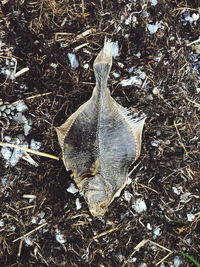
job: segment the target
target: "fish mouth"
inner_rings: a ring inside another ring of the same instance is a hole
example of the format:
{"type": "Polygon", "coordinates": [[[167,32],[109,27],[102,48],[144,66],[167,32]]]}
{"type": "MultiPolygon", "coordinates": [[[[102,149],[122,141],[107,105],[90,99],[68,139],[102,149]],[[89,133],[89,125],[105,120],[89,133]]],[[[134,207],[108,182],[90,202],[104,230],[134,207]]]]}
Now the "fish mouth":
{"type": "Polygon", "coordinates": [[[82,190],[85,199],[88,205],[89,209],[91,213],[94,217],[103,216],[107,210],[107,209],[109,205],[112,201],[113,195],[114,193],[112,185],[100,175],[95,175],[95,176],[86,180],[85,181],[83,185],[82,183],[82,190]]]}

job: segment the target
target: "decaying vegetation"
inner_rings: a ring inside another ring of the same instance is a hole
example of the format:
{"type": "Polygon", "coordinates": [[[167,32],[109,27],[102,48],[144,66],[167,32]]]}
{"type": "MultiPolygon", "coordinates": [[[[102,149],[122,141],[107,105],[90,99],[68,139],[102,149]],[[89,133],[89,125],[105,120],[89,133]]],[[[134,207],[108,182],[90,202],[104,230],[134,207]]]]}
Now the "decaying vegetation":
{"type": "Polygon", "coordinates": [[[105,35],[118,43],[119,51],[112,68],[109,81],[113,98],[124,106],[135,110],[143,110],[147,117],[144,130],[142,154],[134,166],[130,176],[132,181],[112,204],[104,218],[93,219],[84,200],[75,189],[65,190],[71,187],[70,173],[66,173],[62,161],[30,154],[31,159],[25,160],[21,158],[15,166],[11,166],[4,158],[14,150],[5,150],[0,162],[0,266],[114,266],[158,266],[169,266],[182,261],[182,266],[192,266],[190,260],[181,256],[180,252],[187,253],[199,262],[198,255],[200,251],[200,185],[200,103],[199,98],[200,90],[199,53],[200,39],[199,18],[200,13],[198,0],[170,1],[141,0],[133,1],[92,1],[82,0],[44,1],[2,0],[0,14],[0,107],[1,142],[7,143],[22,139],[23,144],[30,145],[32,139],[41,142],[40,151],[59,157],[61,153],[53,126],[59,126],[82,104],[90,97],[95,81],[92,69],[92,64],[104,41],[105,35]],[[19,106],[10,115],[8,106],[22,100],[27,106],[22,113],[19,106]],[[136,212],[134,204],[139,198],[147,205],[144,212],[136,212]],[[78,68],[72,69],[67,54],[74,53],[79,63],[78,68]],[[19,113],[27,119],[20,123],[12,118],[19,113]]]}

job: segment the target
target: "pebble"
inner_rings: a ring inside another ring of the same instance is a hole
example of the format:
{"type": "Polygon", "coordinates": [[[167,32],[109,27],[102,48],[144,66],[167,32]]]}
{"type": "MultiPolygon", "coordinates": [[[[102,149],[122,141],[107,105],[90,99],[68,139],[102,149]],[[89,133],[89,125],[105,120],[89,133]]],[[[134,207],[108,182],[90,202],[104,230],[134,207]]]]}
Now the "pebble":
{"type": "Polygon", "coordinates": [[[79,67],[79,63],[75,54],[71,53],[68,53],[67,55],[70,62],[71,68],[74,69],[78,68],[79,67]]]}
{"type": "Polygon", "coordinates": [[[39,150],[41,146],[41,142],[37,141],[36,141],[33,139],[31,139],[30,145],[30,149],[37,150],[39,150]]]}
{"type": "Polygon", "coordinates": [[[173,260],[174,267],[178,267],[182,264],[182,260],[180,256],[175,256],[174,261],[173,260]]]}
{"type": "Polygon", "coordinates": [[[140,267],[147,267],[147,264],[143,262],[144,263],[141,263],[137,266],[140,267]]]}
{"type": "Polygon", "coordinates": [[[187,214],[187,219],[190,223],[191,222],[195,219],[195,215],[193,214],[187,214]]]}
{"type": "Polygon", "coordinates": [[[25,236],[27,237],[24,237],[24,242],[29,246],[33,246],[33,243],[29,236],[25,236]]]}
{"type": "Polygon", "coordinates": [[[2,105],[1,107],[0,105],[0,110],[3,111],[6,109],[6,105],[2,105]]]}
{"type": "Polygon", "coordinates": [[[57,241],[61,244],[63,244],[67,241],[65,237],[60,231],[58,228],[56,229],[55,230],[55,236],[57,241]]]}
{"type": "Polygon", "coordinates": [[[19,101],[19,102],[15,104],[15,108],[16,108],[18,112],[23,112],[27,110],[28,108],[24,102],[23,101],[19,101]]]}
{"type": "Polygon", "coordinates": [[[157,5],[158,1],[156,0],[150,0],[151,5],[153,6],[157,5]]]}
{"type": "Polygon", "coordinates": [[[114,78],[119,78],[120,76],[120,74],[116,72],[113,73],[114,78]]]}
{"type": "Polygon", "coordinates": [[[150,223],[147,223],[147,228],[148,230],[152,230],[152,227],[150,223]]]}
{"type": "Polygon", "coordinates": [[[80,210],[82,206],[79,199],[80,198],[76,198],[76,209],[79,210],[80,210]]]}
{"type": "Polygon", "coordinates": [[[3,220],[4,219],[0,219],[0,227],[3,227],[5,224],[3,220]]]}
{"type": "Polygon", "coordinates": [[[11,112],[11,110],[9,109],[5,109],[5,111],[4,112],[9,115],[11,112]]]}
{"type": "Polygon", "coordinates": [[[150,33],[153,34],[157,32],[158,28],[159,25],[157,24],[148,24],[147,27],[150,33]]]}
{"type": "Polygon", "coordinates": [[[42,219],[44,218],[45,214],[44,210],[43,212],[42,210],[38,215],[39,218],[42,219]]]}
{"type": "Polygon", "coordinates": [[[115,57],[119,56],[119,52],[118,41],[114,42],[111,42],[112,46],[112,56],[115,57]]]}
{"type": "Polygon", "coordinates": [[[127,202],[131,202],[130,201],[132,198],[133,194],[126,190],[124,193],[124,197],[127,202]]]}
{"type": "Polygon", "coordinates": [[[142,85],[142,81],[139,77],[138,79],[138,76],[133,76],[128,79],[125,79],[120,82],[121,85],[124,86],[132,86],[130,85],[140,86],[142,85]]]}
{"type": "Polygon", "coordinates": [[[78,190],[75,186],[74,183],[69,184],[71,185],[65,190],[68,192],[72,194],[74,194],[78,192],[78,190]]]}
{"type": "Polygon", "coordinates": [[[90,68],[89,67],[89,64],[87,63],[85,63],[83,67],[86,69],[90,68]]]}
{"type": "Polygon", "coordinates": [[[11,148],[6,147],[2,147],[1,149],[1,153],[4,159],[8,161],[9,161],[9,160],[11,157],[12,153],[10,149],[11,148]]]}
{"type": "Polygon", "coordinates": [[[145,201],[142,199],[137,199],[133,205],[132,204],[132,208],[136,211],[134,212],[141,213],[147,210],[147,207],[145,201]]]}
{"type": "Polygon", "coordinates": [[[156,230],[153,231],[154,235],[154,238],[158,237],[159,236],[160,236],[161,229],[158,227],[154,229],[156,230]]]}
{"type": "Polygon", "coordinates": [[[26,122],[24,125],[24,133],[26,137],[29,133],[32,127],[28,124],[26,122]]]}

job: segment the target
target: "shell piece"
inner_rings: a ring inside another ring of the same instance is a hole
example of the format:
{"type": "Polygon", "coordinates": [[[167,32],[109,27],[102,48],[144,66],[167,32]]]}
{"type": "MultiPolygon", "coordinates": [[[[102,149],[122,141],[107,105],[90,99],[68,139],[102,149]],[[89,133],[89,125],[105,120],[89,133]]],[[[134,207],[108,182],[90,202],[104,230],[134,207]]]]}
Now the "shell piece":
{"type": "Polygon", "coordinates": [[[74,179],[79,189],[83,194],[85,199],[88,204],[90,211],[93,216],[103,216],[109,205],[113,200],[116,194],[120,192],[125,187],[130,165],[139,157],[141,148],[141,139],[145,118],[144,114],[140,115],[130,115],[130,111],[120,105],[110,96],[110,92],[107,86],[107,81],[112,63],[112,43],[109,41],[105,41],[104,47],[98,55],[94,63],[94,69],[96,80],[96,86],[90,99],[85,103],[73,114],[69,117],[65,123],[56,129],[60,145],[62,149],[64,163],[67,170],[72,170],[74,179]]]}

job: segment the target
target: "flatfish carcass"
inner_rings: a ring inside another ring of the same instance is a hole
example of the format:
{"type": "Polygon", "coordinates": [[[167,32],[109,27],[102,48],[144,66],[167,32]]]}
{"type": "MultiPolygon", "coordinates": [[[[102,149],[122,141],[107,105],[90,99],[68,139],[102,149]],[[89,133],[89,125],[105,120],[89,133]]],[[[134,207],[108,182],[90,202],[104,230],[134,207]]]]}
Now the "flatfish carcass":
{"type": "Polygon", "coordinates": [[[131,111],[123,107],[119,104],[111,97],[110,92],[107,86],[107,81],[112,65],[112,42],[105,40],[104,46],[95,60],[93,64],[96,81],[96,85],[93,91],[91,98],[66,120],[66,122],[56,129],[58,137],[59,143],[62,149],[63,161],[67,170],[71,170],[74,179],[80,191],[88,204],[90,212],[94,216],[103,216],[108,207],[115,197],[125,187],[128,176],[128,171],[131,164],[139,157],[141,148],[141,139],[145,118],[145,114],[139,115],[138,114],[130,115],[131,111]]]}

